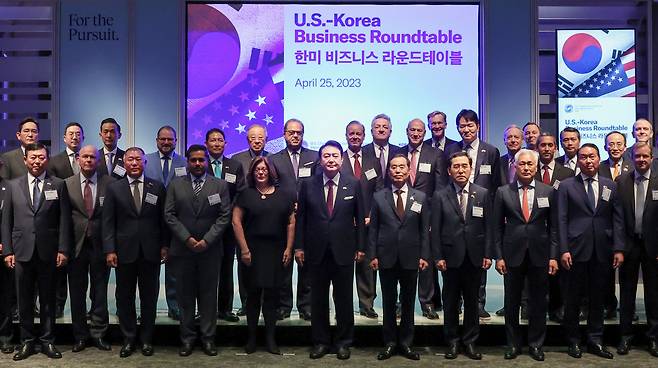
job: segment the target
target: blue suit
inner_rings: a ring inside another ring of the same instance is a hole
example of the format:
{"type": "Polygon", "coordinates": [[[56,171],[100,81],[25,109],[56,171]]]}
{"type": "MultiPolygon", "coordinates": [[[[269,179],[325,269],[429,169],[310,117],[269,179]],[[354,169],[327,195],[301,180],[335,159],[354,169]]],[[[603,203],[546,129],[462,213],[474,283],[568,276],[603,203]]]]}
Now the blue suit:
{"type": "Polygon", "coordinates": [[[166,188],[173,178],[176,177],[176,168],[184,168],[187,166],[187,162],[185,158],[174,152],[170,156],[171,161],[168,174],[166,178],[163,177],[163,170],[159,151],[147,154],[146,157],[145,176],[162,182],[166,188]]]}

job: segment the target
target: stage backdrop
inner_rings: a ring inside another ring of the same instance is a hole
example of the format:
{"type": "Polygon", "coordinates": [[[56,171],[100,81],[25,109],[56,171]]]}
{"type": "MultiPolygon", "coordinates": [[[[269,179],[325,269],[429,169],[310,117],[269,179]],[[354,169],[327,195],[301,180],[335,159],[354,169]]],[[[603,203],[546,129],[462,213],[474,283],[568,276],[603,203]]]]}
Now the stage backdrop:
{"type": "Polygon", "coordinates": [[[366,142],[370,142],[369,123],[376,114],[385,113],[391,116],[393,124],[392,144],[406,144],[405,126],[413,117],[425,120],[428,113],[438,109],[448,114],[448,136],[458,138],[454,118],[463,107],[479,111],[479,9],[477,5],[345,5],[187,4],[187,144],[203,143],[205,131],[213,127],[221,127],[226,133],[228,154],[247,149],[245,131],[250,124],[259,123],[267,126],[269,136],[268,151],[276,151],[284,147],[282,135],[284,121],[293,117],[305,122],[305,140],[309,147],[316,149],[329,138],[344,142],[344,128],[350,120],[359,120],[368,127],[366,142]]]}
{"type": "Polygon", "coordinates": [[[632,126],[636,118],[635,53],[635,34],[633,29],[611,29],[607,30],[557,30],[557,58],[558,118],[560,131],[568,126],[576,128],[581,132],[581,143],[594,143],[603,151],[605,135],[611,131],[616,130],[626,134],[629,147],[632,143],[632,126]]]}

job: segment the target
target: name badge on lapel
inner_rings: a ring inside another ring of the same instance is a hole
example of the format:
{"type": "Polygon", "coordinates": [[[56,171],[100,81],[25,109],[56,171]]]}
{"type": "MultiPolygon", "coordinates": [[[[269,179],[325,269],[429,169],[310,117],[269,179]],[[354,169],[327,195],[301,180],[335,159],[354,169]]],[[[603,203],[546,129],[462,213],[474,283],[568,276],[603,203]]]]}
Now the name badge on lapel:
{"type": "Polygon", "coordinates": [[[604,201],[608,202],[610,199],[611,194],[611,190],[608,187],[604,186],[602,191],[601,198],[604,201]]]}
{"type": "Polygon", "coordinates": [[[225,173],[225,180],[229,183],[235,184],[237,178],[235,174],[227,173],[225,173]]]}
{"type": "Polygon", "coordinates": [[[115,167],[114,165],[113,173],[114,173],[121,177],[125,176],[126,172],[126,170],[124,167],[117,165],[115,167]]]}
{"type": "Polygon", "coordinates": [[[538,197],[537,200],[538,208],[549,208],[550,206],[548,197],[538,197]]]}
{"type": "Polygon", "coordinates": [[[103,206],[104,201],[104,197],[99,197],[99,202],[100,206],[103,206]]]}
{"type": "Polygon", "coordinates": [[[372,169],[367,170],[365,173],[366,178],[368,181],[372,179],[377,177],[377,174],[375,170],[371,168],[372,169]]]}
{"type": "Polygon", "coordinates": [[[483,207],[473,206],[472,211],[472,216],[482,218],[484,214],[483,207]]]}
{"type": "Polygon", "coordinates": [[[431,172],[431,164],[427,163],[419,163],[419,170],[420,172],[429,173],[431,172]]]}
{"type": "Polygon", "coordinates": [[[483,165],[480,166],[480,170],[479,173],[483,175],[490,175],[491,173],[491,167],[492,166],[483,164],[483,165]]]}
{"type": "Polygon", "coordinates": [[[187,175],[187,171],[185,167],[178,167],[176,168],[175,169],[175,176],[177,177],[181,176],[185,176],[187,175]]]}
{"type": "Polygon", "coordinates": [[[145,202],[154,205],[156,205],[159,197],[151,193],[146,193],[145,202]]]}
{"type": "Polygon", "coordinates": [[[652,190],[652,199],[653,201],[657,201],[658,199],[658,190],[652,190]]]}
{"type": "Polygon", "coordinates": [[[343,198],[345,199],[343,200],[347,200],[345,201],[350,200],[351,200],[355,197],[353,196],[347,196],[343,198]]]}
{"type": "Polygon", "coordinates": [[[216,204],[221,203],[221,198],[219,194],[217,193],[216,193],[209,196],[208,197],[209,205],[212,206],[216,204]]]}
{"type": "Polygon", "coordinates": [[[410,210],[416,213],[420,213],[422,209],[422,204],[421,204],[417,202],[413,202],[410,208],[410,210]]]}
{"type": "Polygon", "coordinates": [[[299,178],[310,177],[311,175],[311,168],[307,167],[300,167],[298,172],[298,176],[299,178]]]}
{"type": "Polygon", "coordinates": [[[45,198],[47,201],[56,200],[58,199],[58,194],[56,190],[46,190],[45,192],[44,190],[45,198]]]}
{"type": "Polygon", "coordinates": [[[559,188],[560,182],[559,180],[555,180],[554,184],[553,185],[554,190],[558,190],[559,188]]]}

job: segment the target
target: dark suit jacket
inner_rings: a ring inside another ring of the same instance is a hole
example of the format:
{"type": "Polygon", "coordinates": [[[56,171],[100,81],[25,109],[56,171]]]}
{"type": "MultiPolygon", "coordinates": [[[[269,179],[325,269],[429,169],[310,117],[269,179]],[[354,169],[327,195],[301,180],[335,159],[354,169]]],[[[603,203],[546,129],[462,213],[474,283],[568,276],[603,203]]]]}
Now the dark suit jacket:
{"type": "Polygon", "coordinates": [[[61,179],[65,179],[70,177],[74,175],[74,173],[66,150],[61,152],[56,155],[52,156],[49,160],[47,168],[49,175],[57,177],[61,179]]]}
{"type": "MultiPolygon", "coordinates": [[[[257,157],[251,149],[232,155],[230,158],[240,163],[242,166],[243,173],[247,174],[253,158],[257,157]]],[[[264,150],[263,149],[262,156],[267,157],[270,153],[264,150]]]]}
{"type": "MultiPolygon", "coordinates": [[[[445,138],[444,149],[442,152],[450,145],[457,142],[457,141],[451,139],[446,136],[445,138]]],[[[430,137],[430,138],[424,141],[424,143],[429,145],[432,146],[433,142],[432,137],[430,137]]],[[[433,147],[433,148],[437,149],[441,149],[438,147],[433,147]]]]}
{"type": "MultiPolygon", "coordinates": [[[[474,179],[474,183],[488,190],[492,196],[495,194],[496,187],[500,186],[500,154],[497,148],[479,139],[479,145],[477,155],[477,159],[473,167],[475,171],[474,179]],[[490,169],[490,174],[485,174],[481,173],[482,165],[489,165],[490,169]]],[[[464,141],[460,141],[449,146],[446,149],[445,155],[447,164],[449,161],[449,157],[454,153],[463,150],[464,141]]]]}
{"type": "MultiPolygon", "coordinates": [[[[362,147],[362,151],[364,156],[366,156],[370,159],[374,160],[379,165],[379,160],[375,152],[375,147],[374,143],[370,143],[362,147]]],[[[388,168],[388,163],[395,155],[401,151],[401,147],[394,145],[389,143],[388,157],[386,158],[387,166],[387,170],[388,168]]],[[[379,170],[380,175],[384,182],[384,186],[388,184],[387,179],[388,181],[388,170],[381,172],[381,166],[379,170]]]]}
{"type": "MultiPolygon", "coordinates": [[[[433,148],[429,145],[423,144],[418,159],[418,164],[416,178],[413,187],[424,192],[430,199],[435,191],[447,185],[448,181],[447,166],[443,153],[440,149],[433,148]],[[430,164],[430,169],[426,171],[421,171],[421,164],[430,164]]],[[[400,152],[408,157],[409,151],[409,146],[407,145],[401,148],[400,152]]]]}
{"type": "Polygon", "coordinates": [[[431,254],[429,242],[430,200],[423,192],[409,187],[404,216],[400,220],[396,211],[395,196],[390,188],[385,188],[374,194],[371,216],[371,221],[369,226],[367,260],[378,258],[379,267],[386,269],[394,267],[398,261],[403,269],[412,270],[418,269],[419,258],[431,262],[431,254]],[[412,210],[414,203],[420,204],[421,208],[412,210]]]}
{"type": "MultiPolygon", "coordinates": [[[[655,259],[658,255],[658,245],[656,241],[658,236],[658,200],[654,200],[653,195],[654,192],[658,193],[658,172],[652,170],[647,188],[642,220],[642,236],[645,249],[650,259],[655,259]]],[[[635,200],[634,189],[635,185],[634,172],[632,171],[618,177],[617,183],[620,196],[619,200],[624,212],[625,234],[627,247],[632,243],[635,236],[635,200]]]]}
{"type": "MultiPolygon", "coordinates": [[[[274,166],[277,171],[279,179],[279,186],[283,189],[292,193],[298,193],[300,188],[300,180],[296,179],[290,156],[286,148],[270,156],[270,163],[274,166]]],[[[317,151],[312,150],[302,147],[300,150],[299,165],[299,169],[304,168],[311,168],[311,173],[310,177],[312,177],[315,173],[319,157],[317,151]]],[[[298,179],[305,179],[301,177],[298,179]]]]}
{"type": "Polygon", "coordinates": [[[197,254],[184,245],[188,238],[193,237],[197,240],[205,240],[208,245],[208,250],[217,247],[222,254],[222,238],[230,221],[231,205],[231,199],[229,193],[229,186],[226,181],[208,175],[199,195],[195,200],[194,196],[192,178],[188,175],[183,177],[175,178],[168,187],[164,214],[166,223],[171,231],[171,238],[170,255],[175,256],[191,256],[197,254]],[[211,205],[210,196],[219,196],[219,202],[215,203],[216,198],[211,205]]]}
{"type": "Polygon", "coordinates": [[[106,189],[113,180],[110,176],[101,176],[97,175],[96,192],[96,197],[93,214],[90,218],[85,207],[81,185],[80,173],[65,179],[65,181],[70,200],[73,226],[73,242],[74,248],[72,254],[73,258],[78,256],[86,238],[87,229],[91,226],[91,238],[93,246],[93,253],[99,257],[103,255],[102,244],[102,213],[106,189]]]}
{"type": "Polygon", "coordinates": [[[304,250],[306,262],[312,265],[321,263],[327,251],[332,252],[335,262],[339,265],[345,266],[353,263],[356,250],[366,252],[365,223],[365,211],[363,204],[361,187],[358,181],[352,176],[346,176],[340,175],[338,186],[334,188],[336,195],[332,215],[329,217],[324,191],[323,174],[319,172],[310,178],[300,180],[300,189],[298,195],[298,206],[296,217],[295,237],[294,248],[298,250],[304,250]]]}
{"type": "MultiPolygon", "coordinates": [[[[632,152],[635,145],[635,142],[632,146],[628,147],[627,148],[623,155],[623,159],[629,162],[633,162],[632,156],[632,152]]],[[[657,159],[658,161],[658,151],[657,147],[651,145],[654,162],[654,164],[657,159]]]]}
{"type": "MultiPolygon", "coordinates": [[[[98,165],[97,169],[98,175],[108,175],[107,169],[107,165],[103,148],[98,150],[98,165]]],[[[117,165],[124,167],[124,163],[123,159],[125,152],[118,147],[116,154],[113,158],[113,168],[117,165]]],[[[114,172],[110,175],[116,179],[122,179],[127,175],[119,176],[114,172]]]]}
{"type": "Polygon", "coordinates": [[[469,197],[466,212],[466,219],[462,218],[462,214],[457,199],[456,192],[451,184],[436,192],[432,198],[431,225],[431,240],[432,254],[435,261],[446,260],[447,267],[454,268],[460,267],[465,260],[467,250],[472,264],[477,267],[481,267],[483,258],[492,258],[492,226],[491,197],[488,190],[475,184],[469,184],[469,197]],[[473,210],[474,206],[482,209],[483,217],[473,217],[473,210]]]}
{"type": "Polygon", "coordinates": [[[19,146],[19,148],[6,152],[0,156],[0,160],[4,163],[0,169],[0,176],[7,180],[14,179],[23,175],[27,175],[27,169],[24,160],[24,155],[22,150],[19,146]]]}
{"type": "MultiPolygon", "coordinates": [[[[246,187],[245,174],[240,163],[233,159],[223,156],[222,161],[222,166],[221,179],[225,180],[228,186],[231,202],[235,201],[237,197],[236,194],[243,190],[246,187]]],[[[209,161],[207,172],[209,175],[214,177],[214,171],[212,166],[209,161]]]]}
{"type": "MultiPolygon", "coordinates": [[[[574,171],[556,162],[554,166],[554,171],[552,177],[551,175],[551,180],[550,185],[555,188],[556,184],[556,180],[558,182],[557,186],[559,187],[559,183],[560,183],[566,179],[575,175],[574,171]]],[[[535,180],[542,181],[542,175],[543,173],[540,168],[541,163],[538,168],[537,172],[535,176],[535,180]]]]}
{"type": "Polygon", "coordinates": [[[559,233],[559,240],[560,254],[570,252],[573,260],[579,262],[586,262],[591,259],[595,246],[598,260],[604,264],[612,261],[613,252],[624,251],[625,246],[622,208],[619,202],[619,195],[616,185],[612,180],[599,175],[598,205],[594,211],[590,207],[581,174],[562,181],[558,189],[559,233]],[[608,202],[602,198],[604,187],[611,191],[608,202]]]}
{"type": "Polygon", "coordinates": [[[141,253],[147,261],[160,264],[160,249],[169,246],[169,233],[163,217],[166,192],[161,182],[146,177],[143,187],[141,211],[138,213],[133,200],[132,191],[127,178],[114,181],[107,186],[106,190],[102,220],[103,242],[103,253],[117,252],[119,263],[132,263],[136,261],[141,253]],[[156,205],[146,202],[147,193],[157,197],[156,205]]]}
{"type": "MultiPolygon", "coordinates": [[[[357,179],[361,185],[363,196],[363,205],[366,212],[366,217],[369,217],[370,209],[372,205],[372,199],[375,192],[383,187],[383,181],[380,174],[381,168],[378,161],[374,157],[363,155],[363,149],[361,160],[362,164],[361,177],[357,179]],[[368,179],[366,173],[371,172],[370,170],[374,170],[375,176],[368,179]]],[[[354,170],[347,151],[343,152],[343,163],[340,171],[341,177],[346,176],[354,177],[354,170]]]]}
{"type": "Polygon", "coordinates": [[[516,181],[510,184],[498,187],[493,206],[494,228],[494,243],[495,259],[504,259],[508,267],[518,267],[523,261],[527,250],[532,264],[537,267],[547,267],[549,259],[556,259],[558,254],[557,239],[557,211],[554,191],[552,187],[535,180],[534,198],[528,223],[524,219],[520,201],[518,187],[516,181]],[[545,198],[549,205],[540,208],[538,198],[545,198]]]}
{"type": "MultiPolygon", "coordinates": [[[[603,176],[607,178],[612,179],[612,175],[610,170],[611,166],[611,163],[609,159],[601,162],[599,168],[598,172],[600,176],[603,176]]],[[[634,171],[633,165],[631,159],[627,160],[624,158],[622,162],[620,175],[630,172],[634,171]]]]}
{"type": "Polygon", "coordinates": [[[500,157],[500,174],[501,176],[499,180],[500,185],[503,186],[510,183],[508,179],[509,173],[509,163],[512,158],[513,160],[513,157],[511,157],[509,152],[500,157]]]}
{"type": "Polygon", "coordinates": [[[55,261],[58,252],[64,253],[67,257],[72,244],[71,229],[71,212],[68,194],[64,181],[55,177],[46,176],[42,185],[41,199],[37,208],[33,208],[29,192],[27,175],[9,181],[6,186],[7,188],[2,211],[2,232],[3,256],[14,254],[16,261],[27,262],[32,258],[36,246],[40,260],[50,263],[55,261]],[[57,199],[46,200],[46,191],[56,191],[57,199]]]}

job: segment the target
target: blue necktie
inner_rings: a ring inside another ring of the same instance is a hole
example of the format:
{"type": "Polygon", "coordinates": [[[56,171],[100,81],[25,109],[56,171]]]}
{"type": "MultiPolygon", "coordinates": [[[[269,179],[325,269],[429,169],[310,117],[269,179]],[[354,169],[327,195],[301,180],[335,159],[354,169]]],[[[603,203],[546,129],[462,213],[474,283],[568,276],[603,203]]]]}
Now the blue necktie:
{"type": "Polygon", "coordinates": [[[40,179],[36,178],[35,178],[33,182],[33,207],[35,210],[38,206],[40,200],[41,192],[39,186],[40,179]]]}
{"type": "Polygon", "coordinates": [[[218,178],[221,178],[222,168],[222,162],[218,160],[214,160],[213,162],[214,166],[214,176],[218,178]]]}
{"type": "Polygon", "coordinates": [[[587,183],[588,181],[587,188],[587,194],[590,205],[593,211],[596,208],[595,203],[595,196],[593,187],[592,183],[594,179],[592,178],[587,178],[587,183]]]}
{"type": "Polygon", "coordinates": [[[170,157],[168,156],[163,156],[162,159],[164,160],[162,172],[163,178],[163,183],[166,183],[169,175],[169,163],[170,157]]]}

